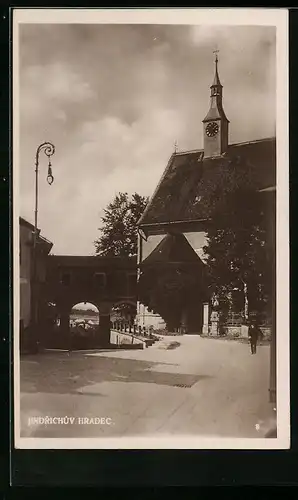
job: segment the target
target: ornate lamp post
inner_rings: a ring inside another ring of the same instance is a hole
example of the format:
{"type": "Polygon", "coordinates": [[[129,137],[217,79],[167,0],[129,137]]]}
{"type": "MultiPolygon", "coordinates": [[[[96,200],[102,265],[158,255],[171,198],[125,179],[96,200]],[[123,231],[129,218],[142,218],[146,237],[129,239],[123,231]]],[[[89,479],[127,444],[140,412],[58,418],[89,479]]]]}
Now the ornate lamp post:
{"type": "Polygon", "coordinates": [[[39,163],[39,157],[42,150],[48,158],[48,168],[47,181],[50,186],[54,180],[52,173],[51,157],[55,152],[55,148],[53,144],[49,142],[44,142],[38,146],[36,153],[35,168],[35,221],[34,225],[33,246],[33,264],[32,283],[33,287],[32,292],[32,316],[31,320],[33,324],[35,340],[36,340],[36,348],[38,349],[37,341],[38,337],[37,333],[38,323],[38,292],[37,288],[38,284],[37,267],[37,254],[38,226],[38,185],[39,163]]]}

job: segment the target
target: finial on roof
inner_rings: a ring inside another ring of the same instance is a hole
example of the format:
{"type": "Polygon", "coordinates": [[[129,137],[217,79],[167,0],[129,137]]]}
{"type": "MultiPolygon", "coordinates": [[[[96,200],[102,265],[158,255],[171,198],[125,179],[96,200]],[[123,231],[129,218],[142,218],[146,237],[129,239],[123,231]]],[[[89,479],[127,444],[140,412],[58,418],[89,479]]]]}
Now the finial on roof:
{"type": "Polygon", "coordinates": [[[214,50],[213,52],[215,55],[215,62],[217,66],[218,60],[218,56],[217,55],[219,52],[218,48],[217,50],[214,50]]]}
{"type": "Polygon", "coordinates": [[[178,147],[177,139],[176,141],[175,139],[174,146],[174,153],[177,153],[178,147]]]}
{"type": "Polygon", "coordinates": [[[218,73],[218,57],[219,49],[213,51],[213,52],[215,55],[215,73],[214,80],[212,86],[221,86],[221,84],[218,73]]]}

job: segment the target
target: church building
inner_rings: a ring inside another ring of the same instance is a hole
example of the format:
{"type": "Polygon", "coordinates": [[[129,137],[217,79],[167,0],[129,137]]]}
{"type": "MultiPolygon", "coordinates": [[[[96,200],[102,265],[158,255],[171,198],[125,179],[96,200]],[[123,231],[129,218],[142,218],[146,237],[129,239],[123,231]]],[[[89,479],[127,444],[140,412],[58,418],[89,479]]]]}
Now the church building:
{"type": "Polygon", "coordinates": [[[276,156],[276,142],[274,137],[239,143],[229,143],[229,121],[223,108],[223,87],[219,77],[217,56],[216,56],[213,82],[210,88],[210,102],[209,111],[202,121],[204,142],[203,149],[188,151],[174,151],[170,158],[162,176],[138,224],[138,262],[139,298],[137,314],[137,321],[140,326],[152,326],[158,329],[167,327],[171,332],[179,327],[186,333],[208,333],[208,326],[210,322],[210,298],[206,278],[206,266],[203,248],[206,244],[206,232],[215,200],[221,191],[230,182],[231,172],[238,186],[246,186],[262,194],[268,201],[270,223],[273,233],[272,244],[274,248],[275,216],[276,156]],[[171,306],[167,305],[163,299],[166,293],[172,295],[171,306]],[[176,305],[175,298],[178,293],[184,300],[176,305]]]}

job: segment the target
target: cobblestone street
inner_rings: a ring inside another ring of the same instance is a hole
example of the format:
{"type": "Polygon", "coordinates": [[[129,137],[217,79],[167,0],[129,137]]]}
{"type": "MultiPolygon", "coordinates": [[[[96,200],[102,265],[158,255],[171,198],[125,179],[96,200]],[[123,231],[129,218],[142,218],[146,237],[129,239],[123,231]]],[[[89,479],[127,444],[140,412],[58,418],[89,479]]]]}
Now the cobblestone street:
{"type": "Polygon", "coordinates": [[[269,362],[269,345],[259,346],[256,355],[251,355],[249,345],[235,341],[215,340],[191,336],[168,337],[143,350],[80,352],[49,352],[34,356],[24,356],[21,361],[21,437],[92,437],[141,435],[190,434],[205,437],[232,437],[251,438],[262,437],[255,427],[258,422],[270,418],[271,409],[268,400],[269,362]],[[74,417],[73,423],[66,425],[29,425],[30,417],[74,417]],[[181,344],[174,349],[167,348],[173,340],[181,344]]]}

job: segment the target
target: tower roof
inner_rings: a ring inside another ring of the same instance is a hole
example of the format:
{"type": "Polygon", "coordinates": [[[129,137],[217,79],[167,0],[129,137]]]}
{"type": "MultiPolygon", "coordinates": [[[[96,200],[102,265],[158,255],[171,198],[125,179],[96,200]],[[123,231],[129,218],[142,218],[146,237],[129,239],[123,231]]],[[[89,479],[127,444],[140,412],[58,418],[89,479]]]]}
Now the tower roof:
{"type": "Polygon", "coordinates": [[[223,118],[224,119],[229,123],[229,121],[226,116],[222,106],[221,103],[216,103],[216,105],[215,106],[211,106],[206,116],[203,121],[203,123],[206,122],[221,119],[223,118]]]}
{"type": "MultiPolygon", "coordinates": [[[[222,119],[229,123],[229,121],[226,116],[223,108],[222,101],[222,92],[223,86],[220,81],[218,73],[218,58],[216,53],[215,62],[215,71],[213,83],[210,88],[211,90],[211,97],[210,108],[202,123],[215,120],[222,119]]],[[[219,51],[214,51],[217,52],[219,51]]]]}

